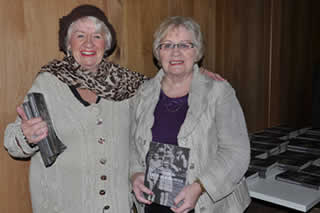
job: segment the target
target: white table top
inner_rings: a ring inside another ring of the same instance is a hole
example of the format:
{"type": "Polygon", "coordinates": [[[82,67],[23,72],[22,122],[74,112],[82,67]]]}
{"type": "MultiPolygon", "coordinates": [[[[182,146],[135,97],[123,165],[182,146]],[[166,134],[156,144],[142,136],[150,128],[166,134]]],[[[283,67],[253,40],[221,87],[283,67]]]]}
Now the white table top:
{"type": "Polygon", "coordinates": [[[274,176],[282,171],[278,169],[274,169],[271,175],[265,179],[258,177],[254,179],[247,180],[249,191],[251,197],[269,202],[290,208],[294,209],[299,211],[306,212],[310,209],[320,201],[320,190],[317,190],[297,185],[275,180],[274,176]]]}

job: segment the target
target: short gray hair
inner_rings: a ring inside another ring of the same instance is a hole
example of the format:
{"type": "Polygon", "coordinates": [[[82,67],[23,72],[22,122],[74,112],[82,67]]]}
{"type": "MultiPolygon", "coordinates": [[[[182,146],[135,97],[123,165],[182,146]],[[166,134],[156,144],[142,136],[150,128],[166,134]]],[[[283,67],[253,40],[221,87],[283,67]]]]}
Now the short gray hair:
{"type": "Polygon", "coordinates": [[[162,39],[166,36],[169,31],[175,28],[177,28],[181,26],[183,27],[193,34],[194,39],[194,43],[197,51],[196,58],[197,63],[202,57],[204,53],[204,49],[203,38],[200,28],[200,25],[193,20],[192,18],[188,17],[177,16],[173,16],[166,19],[162,22],[154,34],[153,51],[154,56],[159,62],[159,43],[160,45],[162,39]]]}
{"type": "Polygon", "coordinates": [[[71,24],[68,30],[67,35],[65,42],[65,46],[68,48],[70,40],[71,35],[73,30],[74,24],[78,22],[79,21],[83,21],[87,19],[90,20],[95,24],[97,32],[101,32],[103,33],[106,44],[105,47],[105,51],[107,51],[111,49],[112,36],[110,31],[106,25],[102,21],[95,17],[91,16],[86,16],[75,21],[71,24]]]}

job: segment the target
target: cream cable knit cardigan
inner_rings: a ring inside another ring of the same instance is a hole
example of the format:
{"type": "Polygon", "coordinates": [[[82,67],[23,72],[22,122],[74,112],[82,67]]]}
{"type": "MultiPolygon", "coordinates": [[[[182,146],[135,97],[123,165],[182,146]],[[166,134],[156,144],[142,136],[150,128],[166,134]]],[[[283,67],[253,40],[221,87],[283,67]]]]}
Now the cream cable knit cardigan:
{"type": "Polygon", "coordinates": [[[130,211],[129,189],[128,185],[129,127],[129,100],[118,102],[108,101],[102,98],[99,103],[84,107],[74,96],[68,86],[49,73],[41,73],[35,80],[29,92],[40,92],[44,94],[54,126],[58,136],[67,148],[57,159],[53,166],[45,168],[36,147],[31,149],[24,138],[20,128],[21,121],[18,116],[15,122],[8,125],[5,132],[5,146],[13,157],[23,158],[31,156],[31,162],[29,176],[33,213],[100,213],[104,212],[125,213],[130,211]]]}

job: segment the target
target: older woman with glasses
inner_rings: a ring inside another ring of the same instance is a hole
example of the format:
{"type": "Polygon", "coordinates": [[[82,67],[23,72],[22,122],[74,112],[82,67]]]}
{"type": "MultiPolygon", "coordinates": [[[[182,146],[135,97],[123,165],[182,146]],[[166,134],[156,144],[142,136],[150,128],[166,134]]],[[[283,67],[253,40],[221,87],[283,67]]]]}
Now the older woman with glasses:
{"type": "Polygon", "coordinates": [[[154,35],[153,52],[161,67],[157,75],[140,87],[132,103],[131,112],[132,117],[131,124],[131,156],[130,175],[135,196],[137,201],[136,205],[139,212],[199,212],[232,213],[243,212],[249,204],[250,200],[244,175],[248,167],[250,156],[249,141],[244,116],[240,105],[236,97],[234,89],[225,81],[217,81],[207,77],[200,72],[197,63],[203,56],[204,49],[202,36],[199,25],[192,18],[180,17],[170,17],[162,23],[154,35]],[[176,197],[172,198],[175,205],[168,207],[154,203],[146,199],[146,194],[152,195],[154,193],[144,185],[144,180],[146,168],[146,157],[148,153],[151,141],[164,144],[170,144],[190,149],[189,162],[185,186],[176,197]]]}

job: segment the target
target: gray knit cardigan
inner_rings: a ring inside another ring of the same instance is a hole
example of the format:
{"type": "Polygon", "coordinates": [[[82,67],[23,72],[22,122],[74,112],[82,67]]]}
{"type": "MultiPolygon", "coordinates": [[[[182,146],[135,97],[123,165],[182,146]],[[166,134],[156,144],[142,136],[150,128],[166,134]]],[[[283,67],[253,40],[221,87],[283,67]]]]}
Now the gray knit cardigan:
{"type": "Polygon", "coordinates": [[[72,93],[68,86],[49,73],[41,73],[36,78],[29,92],[40,92],[44,94],[57,136],[68,147],[57,159],[53,166],[45,168],[37,148],[30,148],[23,135],[20,126],[21,121],[18,116],[16,121],[8,125],[5,132],[5,146],[13,157],[23,158],[31,156],[31,163],[29,176],[33,213],[100,213],[104,212],[129,213],[131,204],[129,197],[128,175],[129,113],[129,100],[118,102],[101,99],[98,104],[93,104],[87,107],[80,103],[72,93]]]}

